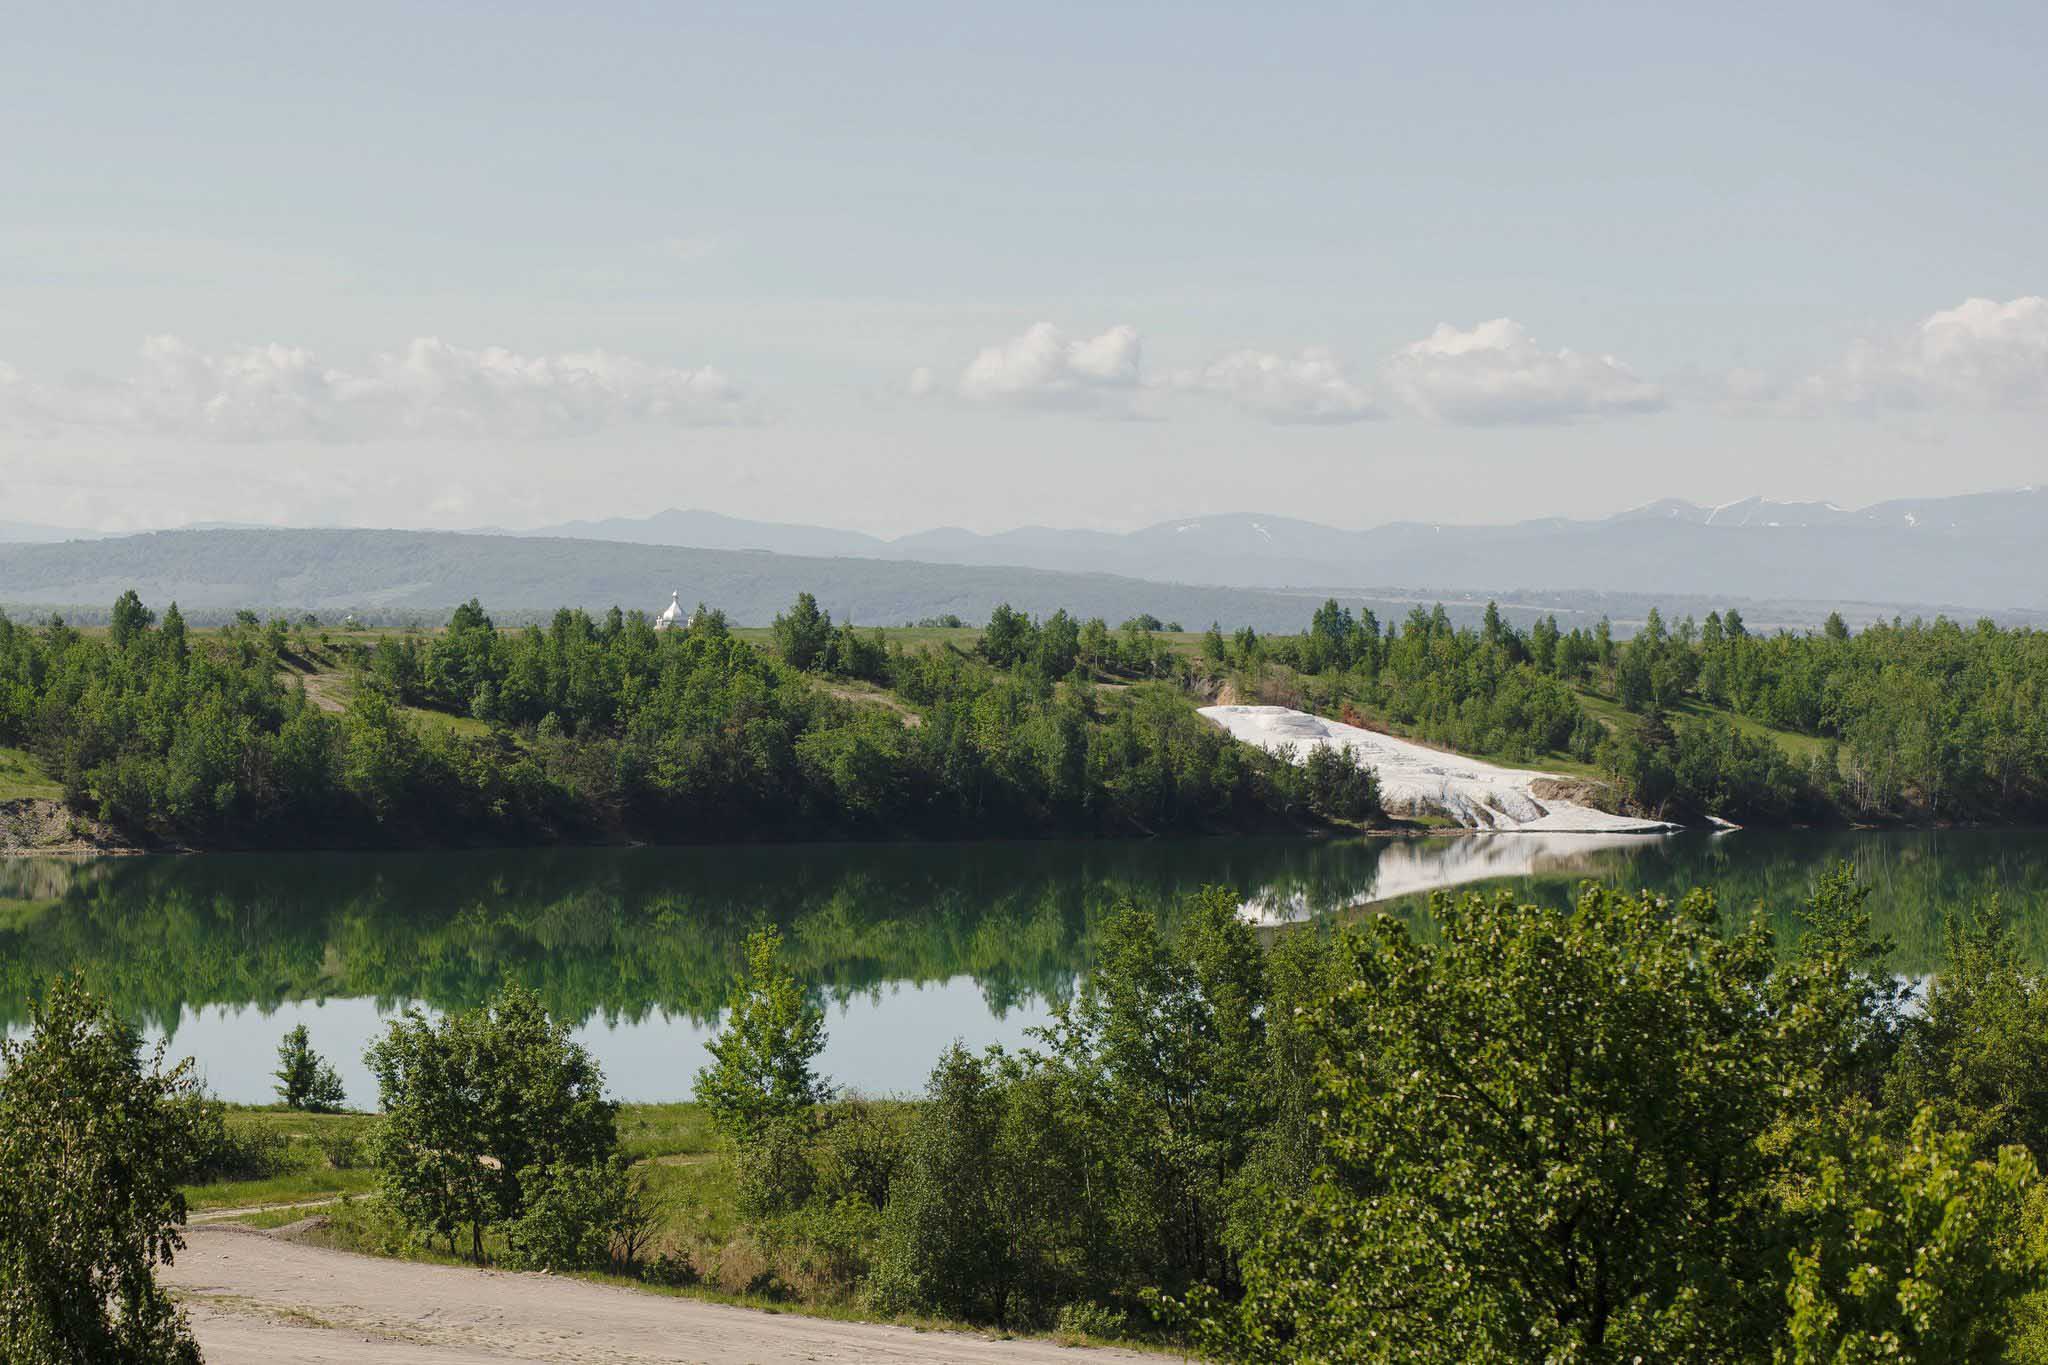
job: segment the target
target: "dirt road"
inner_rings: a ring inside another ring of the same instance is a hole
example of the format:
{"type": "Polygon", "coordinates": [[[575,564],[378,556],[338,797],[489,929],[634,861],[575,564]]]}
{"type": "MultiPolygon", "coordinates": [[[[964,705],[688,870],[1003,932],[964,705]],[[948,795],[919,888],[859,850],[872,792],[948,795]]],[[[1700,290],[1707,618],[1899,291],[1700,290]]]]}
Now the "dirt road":
{"type": "Polygon", "coordinates": [[[1040,1341],[1012,1341],[768,1313],[547,1276],[490,1272],[383,1260],[308,1246],[235,1225],[189,1226],[187,1249],[162,1276],[186,1304],[208,1365],[342,1365],[497,1365],[501,1362],[726,1362],[768,1365],[798,1362],[986,1363],[990,1365],[1094,1365],[1114,1361],[1160,1363],[1163,1358],[1119,1351],[1075,1350],[1040,1341]]]}

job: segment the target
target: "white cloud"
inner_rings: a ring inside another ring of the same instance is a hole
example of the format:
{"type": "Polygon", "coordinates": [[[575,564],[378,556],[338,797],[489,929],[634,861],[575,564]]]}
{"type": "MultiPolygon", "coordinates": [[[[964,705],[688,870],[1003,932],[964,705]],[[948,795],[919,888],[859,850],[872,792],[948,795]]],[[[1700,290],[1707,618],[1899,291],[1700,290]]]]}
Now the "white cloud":
{"type": "MultiPolygon", "coordinates": [[[[999,344],[982,349],[967,365],[949,391],[969,403],[1088,412],[1119,417],[1137,416],[1147,394],[1204,394],[1222,398],[1250,413],[1274,422],[1322,424],[1349,422],[1376,415],[1370,394],[1348,377],[1330,352],[1313,348],[1288,356],[1250,350],[1233,352],[1202,368],[1157,375],[1144,370],[1140,333],[1130,325],[1118,325],[1092,337],[1072,338],[1051,322],[1042,322],[999,344]]],[[[943,387],[929,368],[912,371],[906,389],[916,397],[936,395],[943,387]]]]}
{"type": "Polygon", "coordinates": [[[1234,351],[1200,370],[1178,374],[1170,382],[1175,387],[1222,397],[1248,412],[1274,422],[1286,424],[1341,424],[1381,416],[1367,391],[1351,379],[1333,354],[1321,348],[1306,348],[1293,357],[1251,350],[1234,351]]]}
{"type": "Polygon", "coordinates": [[[1041,322],[1003,343],[982,350],[964,370],[955,386],[957,394],[968,401],[1022,406],[1116,411],[1127,410],[1130,396],[1140,387],[1141,342],[1136,328],[1121,324],[1090,338],[1070,339],[1052,323],[1041,322]]]}
{"type": "Polygon", "coordinates": [[[379,354],[358,372],[328,366],[304,348],[273,344],[209,355],[172,336],[145,341],[138,376],[128,381],[38,385],[0,368],[0,411],[39,427],[71,425],[228,441],[295,439],[358,441],[410,436],[524,438],[575,435],[626,424],[681,426],[729,425],[748,419],[752,407],[736,383],[715,368],[673,368],[597,350],[531,358],[502,348],[466,349],[431,338],[418,338],[396,352],[379,354]]]}
{"type": "Polygon", "coordinates": [[[1837,365],[1809,378],[1795,393],[1809,405],[1864,407],[1956,407],[1984,409],[2048,407],[2048,298],[2028,295],[2005,303],[1974,297],[1956,307],[1931,314],[1914,327],[1886,338],[1860,340],[1837,365]]]}
{"type": "Polygon", "coordinates": [[[1652,411],[1668,405],[1662,388],[1641,378],[1614,357],[1563,349],[1545,350],[1514,320],[1500,317],[1464,331],[1441,323],[1430,336],[1403,347],[1386,364],[1384,374],[1389,387],[1420,414],[1442,420],[1473,425],[1566,421],[1603,414],[1652,411]]]}

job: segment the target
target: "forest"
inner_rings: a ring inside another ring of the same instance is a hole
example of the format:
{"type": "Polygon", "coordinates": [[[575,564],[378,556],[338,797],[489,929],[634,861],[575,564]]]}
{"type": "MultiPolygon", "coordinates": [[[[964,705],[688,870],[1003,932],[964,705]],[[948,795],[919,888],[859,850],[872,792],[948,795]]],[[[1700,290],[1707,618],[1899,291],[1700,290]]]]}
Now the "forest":
{"type": "Polygon", "coordinates": [[[159,621],[131,592],[114,608],[107,631],[87,634],[56,620],[37,630],[0,620],[0,743],[34,753],[75,808],[157,840],[200,846],[509,843],[635,837],[669,841],[1237,830],[1319,824],[1325,811],[1351,818],[1371,812],[1371,776],[1358,771],[1308,773],[1234,744],[1193,714],[1176,688],[1144,681],[1102,692],[1063,681],[1070,659],[946,651],[906,654],[812,612],[771,651],[735,637],[714,612],[688,630],[657,632],[642,614],[558,612],[547,627],[500,633],[475,603],[458,610],[444,632],[352,643],[346,702],[309,692],[301,675],[315,641],[280,620],[243,622],[204,638],[188,629],[173,604],[159,621]],[[915,712],[840,695],[817,676],[886,674],[915,712]]]}
{"type": "Polygon", "coordinates": [[[1874,625],[1853,634],[1837,614],[1817,632],[1751,634],[1737,609],[1669,626],[1654,608],[1630,639],[1617,639],[1607,623],[1561,632],[1553,615],[1519,632],[1490,604],[1479,628],[1453,629],[1443,611],[1416,608],[1396,627],[1331,601],[1317,610],[1307,633],[1266,638],[1211,629],[1201,651],[1247,678],[1246,690],[1335,716],[1352,706],[1365,721],[1436,744],[1536,768],[1570,763],[1613,784],[1621,801],[1646,814],[1777,824],[1837,821],[2026,822],[2048,815],[2048,633],[1939,619],[1874,625]]]}
{"type": "Polygon", "coordinates": [[[1491,607],[1480,627],[1455,629],[1440,607],[1390,626],[1329,600],[1300,635],[1180,634],[1145,616],[1121,624],[997,608],[976,636],[919,642],[835,622],[804,593],[758,642],[701,608],[688,629],[658,631],[642,613],[558,611],[547,625],[502,630],[472,601],[440,631],[331,636],[319,624],[244,617],[216,633],[190,631],[173,603],[159,619],[131,591],[114,606],[104,632],[0,622],[0,749],[30,754],[72,807],[149,842],[197,847],[422,845],[1194,833],[1357,827],[1378,816],[1373,776],[1320,749],[1297,767],[1231,742],[1193,712],[1218,697],[1285,703],[1482,756],[1585,778],[1609,806],[1666,818],[1767,824],[2018,823],[2048,814],[2048,636],[1945,620],[1753,635],[1735,609],[1668,627],[1655,612],[1625,641],[1608,628],[1509,627],[1491,607]]]}

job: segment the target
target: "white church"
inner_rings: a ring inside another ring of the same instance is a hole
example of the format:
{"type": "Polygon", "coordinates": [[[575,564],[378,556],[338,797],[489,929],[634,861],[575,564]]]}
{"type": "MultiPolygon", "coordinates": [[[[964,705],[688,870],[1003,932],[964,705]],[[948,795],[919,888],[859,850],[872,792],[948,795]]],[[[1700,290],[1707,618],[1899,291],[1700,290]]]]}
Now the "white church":
{"type": "Polygon", "coordinates": [[[680,601],[680,591],[672,593],[672,601],[658,616],[653,624],[656,631],[687,629],[695,623],[695,615],[682,607],[680,601]]]}

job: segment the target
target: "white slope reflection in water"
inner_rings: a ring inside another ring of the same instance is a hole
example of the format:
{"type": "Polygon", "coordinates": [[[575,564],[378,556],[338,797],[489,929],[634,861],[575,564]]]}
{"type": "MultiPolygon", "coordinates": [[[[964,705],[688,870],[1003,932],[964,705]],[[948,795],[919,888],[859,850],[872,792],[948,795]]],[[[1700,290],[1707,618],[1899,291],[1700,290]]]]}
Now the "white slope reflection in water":
{"type": "Polygon", "coordinates": [[[1371,879],[1341,904],[1312,903],[1304,890],[1271,891],[1249,898],[1239,909],[1244,918],[1261,925],[1295,923],[1332,911],[1485,880],[1545,874],[1553,875],[1592,870],[1595,855],[1615,849],[1640,849],[1657,843],[1663,835],[1574,833],[1550,835],[1515,831],[1511,833],[1477,833],[1440,839],[1390,839],[1373,868],[1371,879]]]}
{"type": "MultiPolygon", "coordinates": [[[[957,1038],[973,1051],[995,1042],[1013,1048],[1025,1042],[1026,1029],[1050,1022],[1050,1011],[1038,1000],[1021,1003],[996,1019],[975,980],[960,975],[934,986],[895,985],[825,1006],[828,1042],[818,1066],[824,1077],[871,1095],[919,1094],[941,1051],[957,1038]]],[[[272,1102],[277,1044],[287,1029],[304,1022],[316,1050],[335,1064],[343,1078],[350,1108],[374,1108],[377,1088],[362,1056],[399,1010],[368,998],[287,1003],[270,1009],[256,1006],[205,1006],[187,1013],[174,1027],[167,1058],[196,1057],[209,1091],[227,1101],[259,1104],[272,1102]]],[[[710,1059],[705,1045],[716,1025],[656,1011],[637,1021],[592,1019],[572,1033],[603,1067],[609,1094],[624,1101],[643,1102],[684,1100],[691,1097],[696,1071],[710,1059]]],[[[161,1034],[147,1035],[151,1046],[161,1034]]]]}

